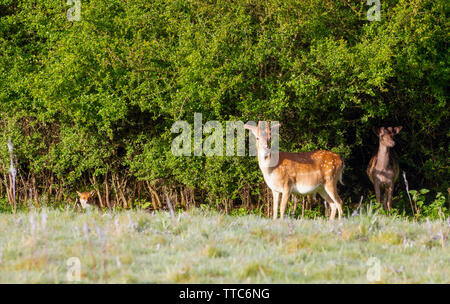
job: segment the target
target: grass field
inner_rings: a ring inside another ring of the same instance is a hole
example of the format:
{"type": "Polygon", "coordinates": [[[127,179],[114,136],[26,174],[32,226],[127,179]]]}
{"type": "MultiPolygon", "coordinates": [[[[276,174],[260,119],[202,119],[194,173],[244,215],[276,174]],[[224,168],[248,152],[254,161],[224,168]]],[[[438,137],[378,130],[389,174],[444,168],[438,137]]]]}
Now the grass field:
{"type": "Polygon", "coordinates": [[[450,221],[415,222],[378,215],[370,210],[363,215],[332,222],[323,219],[309,220],[291,219],[275,221],[255,216],[228,216],[208,211],[193,210],[188,213],[177,214],[175,218],[164,212],[152,214],[142,211],[128,211],[104,213],[98,212],[79,213],[54,210],[43,210],[30,213],[0,214],[0,283],[145,283],[149,282],[164,283],[450,283],[450,254],[448,240],[450,229],[450,221]],[[77,281],[77,265],[80,261],[79,281],[77,281]]]}

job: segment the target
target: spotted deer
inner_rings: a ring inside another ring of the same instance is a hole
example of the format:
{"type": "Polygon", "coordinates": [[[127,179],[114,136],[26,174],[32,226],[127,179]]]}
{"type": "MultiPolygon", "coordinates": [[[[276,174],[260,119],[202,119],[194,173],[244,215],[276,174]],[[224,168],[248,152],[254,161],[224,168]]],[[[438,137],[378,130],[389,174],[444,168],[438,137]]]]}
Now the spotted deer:
{"type": "Polygon", "coordinates": [[[273,125],[270,129],[268,124],[260,121],[257,126],[245,124],[244,127],[252,132],[256,139],[256,146],[258,163],[263,175],[265,182],[272,191],[273,197],[273,219],[278,218],[278,207],[280,195],[281,194],[280,218],[283,218],[290,194],[293,192],[301,194],[318,193],[328,202],[331,208],[330,220],[334,220],[337,210],[339,219],[342,218],[343,211],[342,209],[343,203],[337,191],[337,184],[338,180],[342,183],[343,162],[339,155],[330,151],[301,152],[299,153],[281,152],[275,151],[270,147],[272,129],[279,127],[279,124],[273,125]],[[277,152],[278,157],[275,161],[271,160],[277,152]]]}
{"type": "Polygon", "coordinates": [[[399,174],[399,167],[397,159],[393,154],[390,149],[395,146],[394,136],[400,132],[403,126],[396,127],[382,127],[378,128],[374,127],[372,130],[379,137],[379,147],[377,153],[371,158],[366,172],[370,180],[374,184],[375,190],[376,201],[381,204],[381,196],[383,193],[383,205],[384,209],[390,211],[392,206],[392,195],[394,187],[394,184],[398,178],[399,174]]]}
{"type": "Polygon", "coordinates": [[[95,193],[95,190],[93,190],[89,192],[78,192],[77,190],[77,195],[78,193],[80,203],[83,209],[90,207],[90,204],[88,204],[89,200],[92,198],[95,193]]]}

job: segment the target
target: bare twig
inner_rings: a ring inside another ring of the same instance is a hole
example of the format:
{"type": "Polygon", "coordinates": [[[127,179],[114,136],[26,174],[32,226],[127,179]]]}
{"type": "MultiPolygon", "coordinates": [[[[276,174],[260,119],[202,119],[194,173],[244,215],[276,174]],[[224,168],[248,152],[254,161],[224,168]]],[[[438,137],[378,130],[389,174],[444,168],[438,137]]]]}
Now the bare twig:
{"type": "Polygon", "coordinates": [[[152,202],[152,203],[154,210],[157,210],[158,208],[154,200],[155,197],[156,199],[159,207],[163,206],[162,205],[158,194],[156,191],[151,185],[149,181],[145,181],[148,188],[151,194],[152,202]]]}
{"type": "Polygon", "coordinates": [[[292,217],[295,217],[295,215],[297,207],[298,201],[298,197],[294,195],[293,198],[293,204],[294,202],[292,213],[292,217]]]}
{"type": "Polygon", "coordinates": [[[301,218],[303,219],[305,214],[305,196],[303,196],[302,199],[302,214],[301,218]]]}
{"type": "Polygon", "coordinates": [[[411,197],[409,193],[409,189],[408,182],[406,178],[406,174],[404,170],[403,172],[403,177],[405,184],[407,193],[410,203],[411,209],[413,213],[414,217],[416,215],[416,211],[414,209],[411,197]]]}
{"type": "Polygon", "coordinates": [[[16,212],[16,179],[17,171],[15,167],[14,166],[14,158],[13,153],[14,147],[11,141],[11,139],[9,139],[8,145],[8,149],[10,153],[10,167],[9,171],[11,180],[11,189],[12,187],[11,195],[12,203],[14,207],[14,212],[16,212]]]}
{"type": "Polygon", "coordinates": [[[361,196],[358,206],[356,210],[357,212],[361,207],[363,199],[363,196],[361,196]]]}
{"type": "Polygon", "coordinates": [[[165,193],[166,201],[167,204],[169,208],[172,219],[174,224],[177,224],[176,219],[172,203],[171,203],[169,198],[167,194],[168,193],[165,193]]]}

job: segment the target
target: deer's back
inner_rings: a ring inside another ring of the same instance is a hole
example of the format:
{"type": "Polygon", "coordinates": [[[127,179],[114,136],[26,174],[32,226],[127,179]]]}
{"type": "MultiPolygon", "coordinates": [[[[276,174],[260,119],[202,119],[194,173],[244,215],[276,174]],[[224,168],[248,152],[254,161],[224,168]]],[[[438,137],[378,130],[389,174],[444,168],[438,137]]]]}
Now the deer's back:
{"type": "Polygon", "coordinates": [[[337,180],[342,170],[343,162],[339,155],[333,152],[327,151],[316,151],[312,152],[302,152],[298,153],[284,152],[279,152],[279,163],[270,171],[269,175],[265,176],[265,179],[270,188],[278,191],[282,188],[296,186],[296,192],[303,193],[309,193],[321,184],[329,180],[337,180]]]}

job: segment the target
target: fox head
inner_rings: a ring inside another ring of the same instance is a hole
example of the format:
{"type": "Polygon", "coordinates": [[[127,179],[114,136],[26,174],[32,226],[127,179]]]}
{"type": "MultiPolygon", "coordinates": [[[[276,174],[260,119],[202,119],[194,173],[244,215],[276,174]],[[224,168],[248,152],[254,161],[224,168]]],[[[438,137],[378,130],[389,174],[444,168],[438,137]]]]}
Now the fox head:
{"type": "Polygon", "coordinates": [[[87,204],[89,200],[95,193],[95,191],[93,190],[89,192],[78,192],[77,190],[77,193],[79,197],[82,208],[85,209],[88,207],[88,204],[87,204]]]}

